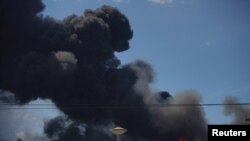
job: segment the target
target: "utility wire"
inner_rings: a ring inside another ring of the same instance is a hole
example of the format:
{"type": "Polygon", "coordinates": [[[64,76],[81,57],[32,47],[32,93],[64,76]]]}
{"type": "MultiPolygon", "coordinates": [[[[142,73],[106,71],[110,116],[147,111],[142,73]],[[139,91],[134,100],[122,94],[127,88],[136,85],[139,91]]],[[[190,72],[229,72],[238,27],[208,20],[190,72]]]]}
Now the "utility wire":
{"type": "MultiPolygon", "coordinates": [[[[178,104],[170,103],[162,103],[160,104],[151,104],[135,105],[123,105],[125,104],[117,105],[100,104],[87,104],[89,105],[83,104],[59,104],[59,106],[146,106],[144,105],[149,106],[212,106],[229,105],[250,105],[250,103],[199,103],[201,104],[197,103],[194,104],[190,103],[182,103],[178,104]]],[[[48,103],[36,103],[24,104],[8,103],[0,103],[0,107],[1,105],[4,106],[53,106],[56,104],[48,103]]]]}
{"type": "MultiPolygon", "coordinates": [[[[153,104],[135,105],[96,105],[98,104],[92,105],[74,104],[69,104],[57,105],[62,109],[128,109],[137,108],[154,107],[158,108],[178,107],[202,107],[221,106],[249,106],[250,104],[250,103],[234,103],[230,104],[214,103],[203,103],[201,104],[153,104]]],[[[43,109],[59,109],[53,104],[33,104],[23,105],[4,103],[0,103],[0,110],[19,109],[38,109],[36,110],[43,109]],[[17,106],[19,107],[16,107],[17,106]]]]}

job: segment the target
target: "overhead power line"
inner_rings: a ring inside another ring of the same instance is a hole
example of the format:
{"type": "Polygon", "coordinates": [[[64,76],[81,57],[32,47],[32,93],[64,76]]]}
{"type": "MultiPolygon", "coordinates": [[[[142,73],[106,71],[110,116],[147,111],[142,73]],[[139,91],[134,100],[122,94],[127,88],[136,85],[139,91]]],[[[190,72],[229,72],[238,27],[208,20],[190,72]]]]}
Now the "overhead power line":
{"type": "MultiPolygon", "coordinates": [[[[98,104],[100,105],[95,104],[91,105],[77,104],[62,104],[57,106],[61,108],[62,109],[124,109],[141,108],[150,107],[155,108],[159,108],[178,107],[202,107],[221,106],[250,106],[250,103],[233,103],[229,104],[217,103],[202,103],[200,104],[153,104],[135,105],[104,105],[98,104]]],[[[14,104],[4,103],[0,103],[0,110],[17,109],[57,109],[57,107],[53,104],[30,104],[24,105],[14,104]]]]}

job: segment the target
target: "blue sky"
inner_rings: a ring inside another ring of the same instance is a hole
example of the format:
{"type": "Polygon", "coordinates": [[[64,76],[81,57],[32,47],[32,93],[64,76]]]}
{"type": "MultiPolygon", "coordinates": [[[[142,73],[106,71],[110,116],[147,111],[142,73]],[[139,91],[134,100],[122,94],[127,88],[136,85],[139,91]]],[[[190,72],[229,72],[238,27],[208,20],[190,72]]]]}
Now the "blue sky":
{"type": "MultiPolygon", "coordinates": [[[[156,77],[153,87],[158,90],[166,90],[173,94],[179,91],[190,89],[196,89],[202,96],[204,103],[221,103],[226,95],[237,96],[241,102],[250,102],[250,98],[248,95],[250,92],[250,33],[250,0],[44,0],[46,8],[42,14],[51,16],[60,19],[71,14],[81,15],[85,9],[95,9],[104,4],[116,7],[127,16],[134,32],[134,36],[130,43],[130,48],[128,51],[116,54],[123,64],[131,62],[137,59],[145,60],[151,64],[155,71],[156,77]]],[[[230,120],[222,115],[222,107],[205,107],[206,115],[210,123],[224,123],[230,120]]]]}

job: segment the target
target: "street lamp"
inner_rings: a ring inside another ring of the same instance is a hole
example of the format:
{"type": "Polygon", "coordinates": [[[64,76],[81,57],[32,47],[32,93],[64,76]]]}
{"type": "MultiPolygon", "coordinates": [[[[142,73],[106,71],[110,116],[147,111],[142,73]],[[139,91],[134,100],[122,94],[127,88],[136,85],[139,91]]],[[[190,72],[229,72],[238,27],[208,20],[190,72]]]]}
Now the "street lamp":
{"type": "Polygon", "coordinates": [[[115,135],[116,135],[117,139],[117,141],[121,141],[121,137],[120,139],[121,135],[122,135],[127,132],[127,130],[121,127],[116,127],[112,129],[111,128],[111,132],[115,135]]]}

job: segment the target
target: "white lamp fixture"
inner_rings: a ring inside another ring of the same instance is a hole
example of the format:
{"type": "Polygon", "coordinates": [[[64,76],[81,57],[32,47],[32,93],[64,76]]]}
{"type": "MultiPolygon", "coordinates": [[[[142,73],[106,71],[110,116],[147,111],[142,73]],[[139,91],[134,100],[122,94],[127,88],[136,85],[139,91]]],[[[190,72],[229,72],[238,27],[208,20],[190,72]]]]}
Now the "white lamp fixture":
{"type": "Polygon", "coordinates": [[[115,135],[117,136],[117,141],[121,141],[120,137],[122,137],[120,136],[127,132],[127,130],[121,127],[116,127],[112,129],[111,128],[111,132],[115,135]]]}

